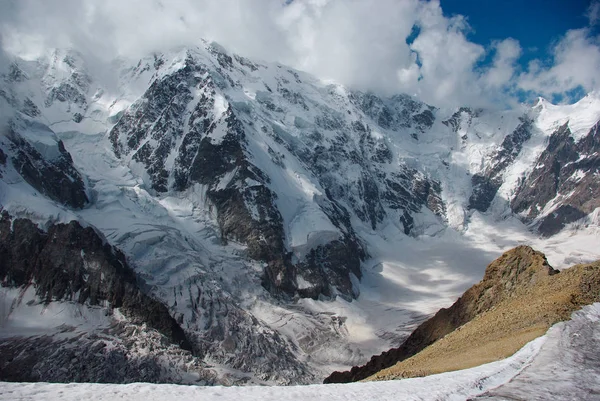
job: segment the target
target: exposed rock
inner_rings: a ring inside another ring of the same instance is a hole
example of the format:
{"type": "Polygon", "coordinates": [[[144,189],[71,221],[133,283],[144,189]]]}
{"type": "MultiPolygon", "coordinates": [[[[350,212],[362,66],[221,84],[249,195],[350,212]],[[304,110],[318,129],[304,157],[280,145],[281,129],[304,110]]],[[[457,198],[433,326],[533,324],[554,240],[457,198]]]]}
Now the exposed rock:
{"type": "Polygon", "coordinates": [[[92,83],[91,79],[84,67],[84,62],[82,56],[75,51],[68,51],[54,50],[47,66],[44,79],[46,86],[45,90],[46,94],[44,105],[48,107],[52,106],[55,102],[64,103],[70,111],[76,110],[85,111],[88,106],[87,94],[92,83]],[[60,80],[56,81],[56,77],[62,77],[60,80]]]}
{"type": "Polygon", "coordinates": [[[218,384],[231,384],[225,380],[219,380],[216,373],[209,369],[189,352],[168,343],[163,335],[150,328],[126,322],[119,322],[102,329],[85,333],[67,325],[63,325],[56,334],[37,335],[30,337],[10,337],[0,339],[0,378],[4,381],[29,382],[55,382],[126,383],[139,382],[195,384],[213,385],[218,384]]]}
{"type": "Polygon", "coordinates": [[[472,194],[469,199],[469,208],[483,212],[487,211],[497,192],[504,181],[503,175],[505,171],[515,160],[521,151],[524,143],[530,139],[533,121],[525,117],[521,119],[521,124],[510,134],[506,136],[499,148],[489,157],[493,161],[487,165],[486,169],[482,172],[472,176],[472,194]]]}
{"type": "MultiPolygon", "coordinates": [[[[241,119],[240,112],[229,103],[222,114],[215,111],[217,102],[224,102],[217,94],[217,89],[236,84],[229,82],[226,70],[237,68],[236,61],[226,54],[217,46],[212,46],[210,51],[217,56],[222,69],[214,73],[188,53],[183,68],[155,80],[140,100],[126,111],[109,134],[116,155],[120,157],[127,155],[144,164],[150,179],[150,185],[157,193],[172,190],[183,191],[197,183],[206,186],[206,196],[214,208],[223,241],[232,240],[244,243],[248,246],[248,257],[266,262],[263,284],[272,294],[279,296],[329,296],[337,294],[351,298],[355,295],[350,274],[360,277],[360,261],[365,254],[348,221],[342,229],[347,238],[323,247],[312,254],[311,260],[301,261],[294,265],[284,243],[285,238],[282,217],[275,203],[277,196],[269,187],[269,177],[254,164],[247,148],[246,134],[250,128],[241,119]],[[314,278],[315,282],[310,291],[298,289],[298,273],[314,278]],[[348,247],[342,260],[334,260],[340,245],[348,247]],[[192,97],[191,90],[199,90],[202,94],[197,98],[192,97]],[[169,158],[175,161],[172,167],[166,165],[169,158]]],[[[328,112],[321,115],[316,123],[329,129],[339,129],[339,119],[328,112]]],[[[300,105],[303,99],[280,87],[283,98],[300,105]]],[[[342,206],[328,208],[332,219],[341,222],[342,206]]],[[[367,196],[373,192],[377,197],[377,190],[365,179],[367,196]]],[[[262,94],[256,100],[265,103],[272,95],[262,94]]],[[[310,167],[319,168],[318,164],[310,163],[310,167]]],[[[381,220],[381,212],[376,219],[381,220]]]]}
{"type": "MultiPolygon", "coordinates": [[[[2,167],[6,166],[6,163],[7,159],[6,155],[2,150],[0,147],[0,167],[2,167]]],[[[0,178],[2,178],[2,169],[0,169],[0,178]]]]}
{"type": "Polygon", "coordinates": [[[27,76],[19,66],[17,63],[12,63],[9,67],[9,71],[5,77],[5,81],[9,83],[22,82],[26,80],[27,80],[27,76]]]}
{"type": "Polygon", "coordinates": [[[526,246],[521,246],[507,252],[488,266],[482,281],[469,289],[448,309],[443,308],[431,318],[419,326],[403,343],[400,347],[392,349],[372,358],[366,365],[359,367],[354,367],[348,372],[335,372],[325,379],[324,383],[344,383],[362,380],[378,372],[414,355],[484,312],[489,310],[504,300],[512,296],[522,289],[533,285],[543,277],[559,273],[548,264],[544,255],[526,246]]]}
{"type": "Polygon", "coordinates": [[[41,113],[39,109],[36,105],[31,99],[28,98],[27,97],[23,103],[22,112],[32,118],[39,116],[41,113]]]}
{"type": "Polygon", "coordinates": [[[550,236],[556,234],[567,224],[575,221],[590,213],[600,206],[600,181],[596,178],[600,172],[600,124],[597,123],[586,136],[576,143],[567,124],[558,129],[550,138],[548,145],[538,159],[532,172],[522,181],[511,203],[512,210],[516,213],[520,213],[526,222],[534,222],[541,235],[550,236]]]}
{"type": "Polygon", "coordinates": [[[406,128],[414,129],[416,134],[423,133],[433,125],[435,118],[433,112],[434,108],[416,100],[407,95],[395,95],[388,99],[383,99],[371,93],[353,92],[350,97],[350,100],[379,126],[385,129],[394,129],[394,130],[406,128]]]}
{"type": "Polygon", "coordinates": [[[64,147],[62,141],[56,139],[53,132],[46,126],[40,123],[15,117],[7,128],[7,137],[13,143],[10,151],[12,164],[21,176],[34,188],[43,194],[56,201],[74,208],[82,208],[88,201],[83,180],[80,174],[74,166],[71,156],[64,147]],[[34,130],[40,132],[46,137],[43,144],[37,147],[26,139],[23,133],[29,130],[34,130]],[[44,156],[40,151],[46,152],[44,156]],[[52,145],[46,145],[49,141],[52,145]]]}
{"type": "MultiPolygon", "coordinates": [[[[545,334],[549,328],[558,322],[568,320],[573,312],[584,306],[600,301],[600,261],[591,264],[574,266],[555,274],[545,274],[543,269],[536,272],[530,269],[519,282],[502,278],[504,296],[490,308],[481,311],[475,317],[413,356],[377,373],[368,380],[385,380],[434,374],[470,368],[509,357],[535,338],[545,334]]],[[[491,276],[501,277],[507,269],[500,269],[495,272],[489,272],[491,276]]]]}
{"type": "Polygon", "coordinates": [[[461,124],[465,124],[465,126],[469,126],[472,122],[473,118],[478,116],[482,110],[474,110],[468,107],[460,107],[449,119],[442,121],[442,123],[452,129],[455,133],[458,132],[461,127],[461,124]]]}
{"type": "Polygon", "coordinates": [[[81,304],[98,305],[105,302],[112,308],[119,308],[135,323],[145,323],[154,328],[185,349],[192,349],[185,334],[181,328],[171,316],[164,305],[144,294],[139,288],[144,282],[139,282],[135,274],[128,266],[123,254],[104,242],[91,227],[83,228],[76,220],[66,224],[51,225],[45,233],[29,220],[23,219],[11,220],[8,213],[4,212],[0,221],[0,275],[3,279],[3,286],[16,287],[26,286],[33,284],[39,297],[47,302],[64,300],[77,302],[81,304]]]}

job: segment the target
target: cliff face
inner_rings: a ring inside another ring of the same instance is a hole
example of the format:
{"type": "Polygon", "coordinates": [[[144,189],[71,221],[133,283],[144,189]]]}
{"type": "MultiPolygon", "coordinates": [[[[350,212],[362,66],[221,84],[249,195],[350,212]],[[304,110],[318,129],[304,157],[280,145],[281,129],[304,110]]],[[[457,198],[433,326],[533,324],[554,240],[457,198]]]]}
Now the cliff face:
{"type": "Polygon", "coordinates": [[[597,177],[600,172],[600,124],[596,123],[586,135],[578,141],[574,140],[568,124],[563,125],[550,136],[547,147],[539,157],[531,174],[523,180],[511,202],[511,206],[514,212],[522,215],[526,221],[537,221],[537,230],[542,235],[548,237],[557,233],[567,224],[582,218],[600,206],[600,184],[597,177]],[[557,205],[551,213],[543,213],[553,202],[557,205]]]}
{"type": "Polygon", "coordinates": [[[47,307],[52,303],[62,303],[64,309],[74,304],[92,310],[100,308],[109,316],[116,307],[127,318],[106,329],[102,336],[93,333],[69,335],[76,329],[65,322],[59,330],[64,335],[58,339],[51,336],[31,337],[18,335],[0,340],[0,379],[5,380],[93,381],[112,382],[143,380],[157,381],[161,379],[161,367],[156,358],[149,357],[139,363],[133,360],[130,350],[136,341],[150,341],[171,353],[178,353],[181,360],[190,359],[182,350],[192,350],[183,330],[170,315],[166,306],[145,294],[140,288],[143,284],[128,266],[123,254],[109,245],[91,228],[84,228],[77,222],[51,225],[45,233],[28,219],[12,219],[5,211],[0,218],[0,274],[3,293],[18,289],[20,295],[3,314],[2,319],[11,319],[11,315],[29,289],[35,289],[35,298],[28,303],[40,302],[47,307]],[[132,339],[127,331],[144,329],[146,339],[132,339]],[[119,339],[117,348],[109,347],[102,341],[102,337],[119,339]],[[172,343],[178,351],[168,351],[172,343]],[[146,372],[136,371],[146,365],[146,372]]]}
{"type": "Polygon", "coordinates": [[[416,329],[401,346],[375,356],[365,365],[346,372],[335,372],[325,379],[325,383],[338,383],[362,380],[377,373],[376,379],[386,379],[422,375],[460,368],[460,363],[456,366],[439,361],[451,359],[457,349],[478,355],[465,364],[489,362],[498,358],[502,352],[492,355],[484,349],[480,349],[482,344],[494,343],[507,349],[508,356],[526,342],[544,333],[551,324],[568,318],[570,313],[582,305],[593,302],[600,297],[600,263],[584,266],[577,266],[560,273],[548,264],[544,255],[526,246],[519,246],[503,255],[488,266],[482,281],[469,289],[448,309],[442,309],[416,329]],[[408,359],[402,368],[395,364],[408,359]],[[514,346],[504,344],[512,338],[514,346]]]}
{"type": "Polygon", "coordinates": [[[74,209],[80,209],[87,205],[89,201],[83,177],[74,165],[71,155],[65,148],[64,144],[48,126],[25,115],[16,115],[6,127],[0,127],[0,147],[6,147],[6,153],[0,151],[0,178],[4,168],[9,162],[17,173],[33,188],[54,201],[74,209]]]}
{"type": "Polygon", "coordinates": [[[7,213],[3,213],[0,222],[0,276],[4,279],[3,286],[18,287],[34,286],[38,297],[48,303],[52,301],[74,301],[81,304],[95,305],[108,304],[112,308],[121,308],[124,314],[135,322],[146,323],[166,336],[175,343],[186,349],[191,349],[184,332],[171,316],[164,305],[141,292],[134,272],[128,266],[123,254],[104,242],[92,228],[85,228],[75,221],[65,224],[52,225],[47,232],[43,232],[29,220],[19,219],[12,221],[7,213]]]}

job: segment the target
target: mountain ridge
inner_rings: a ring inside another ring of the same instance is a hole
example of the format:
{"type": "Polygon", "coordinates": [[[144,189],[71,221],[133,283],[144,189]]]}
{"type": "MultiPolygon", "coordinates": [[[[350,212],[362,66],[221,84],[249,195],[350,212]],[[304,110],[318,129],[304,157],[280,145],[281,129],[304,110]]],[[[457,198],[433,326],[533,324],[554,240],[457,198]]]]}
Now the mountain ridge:
{"type": "Polygon", "coordinates": [[[416,329],[400,347],[392,349],[372,358],[366,365],[344,372],[336,372],[324,380],[326,384],[364,380],[385,380],[421,376],[472,367],[510,356],[528,342],[546,333],[549,327],[558,322],[569,319],[571,313],[584,306],[598,301],[600,286],[600,263],[596,262],[589,265],[579,265],[560,271],[553,269],[548,263],[544,255],[526,246],[520,246],[505,253],[487,267],[482,281],[470,288],[449,309],[442,309],[431,318],[416,329]]]}
{"type": "MultiPolygon", "coordinates": [[[[0,85],[1,114],[19,115],[23,143],[3,134],[0,138],[0,205],[13,216],[27,218],[41,227],[75,220],[95,228],[124,253],[137,275],[147,283],[145,292],[164,303],[204,360],[210,363],[226,382],[308,383],[340,366],[356,365],[408,335],[413,325],[472,283],[477,271],[509,246],[538,240],[515,216],[509,205],[524,177],[530,175],[547,146],[547,139],[562,126],[568,108],[570,137],[577,143],[592,143],[572,150],[586,156],[599,138],[590,131],[600,116],[592,95],[580,105],[543,107],[502,112],[468,108],[443,111],[404,94],[385,98],[328,83],[279,64],[257,62],[231,54],[217,45],[205,43],[201,47],[153,54],[134,62],[123,61],[114,72],[121,79],[117,89],[86,70],[85,59],[70,51],[56,50],[45,60],[15,62],[0,85]],[[32,160],[33,149],[41,156],[40,163],[59,170],[57,185],[23,176],[18,153],[32,160]],[[58,190],[60,182],[73,184],[78,207],[58,190]],[[55,164],[62,146],[72,160],[55,164]],[[470,200],[475,188],[481,202],[470,200]],[[493,229],[499,238],[483,235],[493,229]],[[33,122],[46,128],[33,131],[33,122]]],[[[571,251],[553,253],[565,260],[594,257],[594,248],[579,240],[598,227],[597,213],[587,206],[582,214],[559,211],[556,225],[561,241],[578,242],[571,251]]],[[[588,170],[572,167],[537,216],[520,216],[533,230],[562,206],[588,204],[585,190],[573,199],[566,196],[572,184],[592,179],[597,171],[593,157],[586,160],[588,170]]],[[[521,196],[537,207],[541,199],[521,196]]]]}

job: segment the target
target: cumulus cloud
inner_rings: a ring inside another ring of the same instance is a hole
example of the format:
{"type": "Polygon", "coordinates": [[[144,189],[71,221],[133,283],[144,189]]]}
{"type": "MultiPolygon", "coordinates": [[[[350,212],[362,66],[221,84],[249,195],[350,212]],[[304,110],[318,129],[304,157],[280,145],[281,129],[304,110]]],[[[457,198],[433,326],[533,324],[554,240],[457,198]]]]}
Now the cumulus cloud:
{"type": "Polygon", "coordinates": [[[549,66],[545,66],[538,60],[532,61],[529,65],[528,71],[523,73],[519,76],[518,83],[519,88],[533,93],[537,93],[547,97],[559,97],[581,87],[586,93],[600,88],[600,37],[592,35],[592,31],[588,28],[567,31],[566,35],[552,48],[552,62],[549,66]]]}
{"type": "Polygon", "coordinates": [[[417,14],[419,2],[413,1],[379,0],[376,5],[368,1],[296,1],[286,8],[279,23],[282,28],[287,34],[286,41],[292,52],[290,62],[298,68],[312,72],[321,77],[333,79],[363,89],[370,89],[380,92],[398,91],[399,87],[396,76],[397,69],[410,67],[415,62],[405,40],[410,33],[417,14]]]}
{"type": "MultiPolygon", "coordinates": [[[[593,37],[589,29],[570,31],[554,48],[552,66],[536,61],[525,71],[519,71],[518,60],[522,51],[517,40],[501,38],[485,47],[468,40],[469,22],[464,16],[445,17],[438,0],[377,0],[194,0],[4,0],[0,5],[0,33],[4,49],[10,54],[32,59],[55,47],[72,47],[97,61],[95,65],[99,66],[115,57],[132,58],[175,47],[196,45],[203,39],[216,41],[232,52],[269,61],[278,61],[312,73],[321,78],[336,81],[361,90],[369,90],[388,95],[399,92],[413,94],[432,104],[440,106],[475,105],[508,105],[515,101],[514,93],[551,93],[567,91],[578,85],[590,91],[599,85],[593,73],[598,70],[598,39],[593,37]],[[407,43],[414,29],[419,33],[407,43]]],[[[588,13],[590,24],[597,22],[598,10],[592,6],[588,13]]]]}
{"type": "Polygon", "coordinates": [[[521,47],[518,41],[511,38],[500,41],[497,41],[492,44],[492,48],[495,53],[493,59],[491,68],[485,73],[484,78],[485,86],[489,89],[499,89],[513,81],[512,79],[515,74],[515,68],[518,59],[521,55],[522,51],[521,47]]]}

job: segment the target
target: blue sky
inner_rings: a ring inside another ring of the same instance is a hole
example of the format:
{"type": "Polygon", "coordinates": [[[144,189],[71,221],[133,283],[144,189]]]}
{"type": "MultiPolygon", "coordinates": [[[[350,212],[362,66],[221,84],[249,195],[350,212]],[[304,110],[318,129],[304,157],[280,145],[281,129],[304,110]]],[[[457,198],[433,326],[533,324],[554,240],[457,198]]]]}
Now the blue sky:
{"type": "MultiPolygon", "coordinates": [[[[528,63],[533,60],[539,60],[544,65],[551,67],[553,60],[553,48],[563,37],[567,31],[589,27],[591,35],[598,35],[599,24],[590,25],[588,12],[594,2],[590,0],[504,0],[500,1],[486,0],[441,0],[440,4],[444,14],[448,17],[455,15],[464,15],[470,28],[464,32],[469,41],[488,47],[495,41],[507,38],[513,38],[519,41],[522,52],[517,61],[520,71],[527,70],[528,63]]],[[[549,96],[554,102],[569,101],[574,101],[586,94],[585,88],[577,87],[563,93],[549,96]]],[[[488,52],[484,58],[479,62],[477,66],[485,66],[492,61],[493,52],[488,52]]],[[[521,91],[518,96],[522,102],[528,99],[521,91]]]]}
{"type": "Polygon", "coordinates": [[[91,64],[98,67],[116,57],[132,59],[178,47],[199,45],[201,39],[217,42],[232,52],[260,60],[279,62],[310,73],[324,80],[340,83],[352,88],[387,95],[406,93],[438,107],[476,106],[515,107],[523,102],[531,103],[540,95],[554,102],[573,102],[592,91],[600,91],[600,0],[191,0],[0,0],[0,46],[8,57],[34,58],[54,47],[72,47],[94,60],[91,64]]]}
{"type": "Polygon", "coordinates": [[[510,37],[518,39],[524,51],[519,61],[524,67],[531,60],[537,58],[548,58],[551,45],[559,40],[568,30],[582,28],[588,25],[588,18],[586,14],[592,2],[588,0],[503,0],[499,1],[485,0],[441,0],[441,6],[445,15],[449,17],[456,14],[465,15],[472,30],[467,33],[467,38],[474,42],[487,46],[493,41],[510,37]]]}

